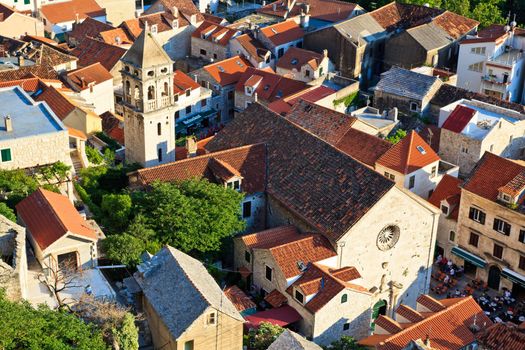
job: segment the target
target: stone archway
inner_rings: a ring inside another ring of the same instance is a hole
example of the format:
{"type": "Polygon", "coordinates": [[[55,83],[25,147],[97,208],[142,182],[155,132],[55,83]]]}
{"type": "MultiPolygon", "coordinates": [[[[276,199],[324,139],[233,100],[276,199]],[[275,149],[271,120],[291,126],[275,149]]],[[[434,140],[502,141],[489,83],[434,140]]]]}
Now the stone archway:
{"type": "Polygon", "coordinates": [[[493,289],[498,291],[500,286],[501,275],[501,271],[498,266],[494,265],[493,265],[489,267],[488,279],[487,283],[489,287],[493,289]]]}

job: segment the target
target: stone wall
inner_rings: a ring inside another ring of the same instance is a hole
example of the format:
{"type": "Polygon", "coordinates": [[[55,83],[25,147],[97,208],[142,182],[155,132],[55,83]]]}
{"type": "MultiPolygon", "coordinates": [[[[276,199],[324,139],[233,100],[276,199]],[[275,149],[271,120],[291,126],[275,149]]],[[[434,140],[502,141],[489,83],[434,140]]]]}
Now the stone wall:
{"type": "Polygon", "coordinates": [[[5,288],[6,292],[7,298],[11,300],[19,300],[27,297],[27,262],[25,238],[26,234],[25,228],[22,227],[0,215],[0,288],[5,288]],[[9,259],[6,261],[1,259],[9,259]]]}
{"type": "Polygon", "coordinates": [[[224,46],[214,42],[195,37],[191,37],[191,56],[203,58],[212,61],[221,61],[225,59],[230,57],[229,45],[224,46]],[[204,54],[200,51],[205,50],[204,54]]]}

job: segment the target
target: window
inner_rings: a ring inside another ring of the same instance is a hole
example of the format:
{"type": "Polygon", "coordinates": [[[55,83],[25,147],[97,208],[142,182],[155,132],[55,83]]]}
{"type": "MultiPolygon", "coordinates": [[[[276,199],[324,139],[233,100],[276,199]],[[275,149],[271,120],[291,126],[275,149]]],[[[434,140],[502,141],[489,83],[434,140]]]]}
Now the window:
{"type": "Polygon", "coordinates": [[[344,331],[349,330],[350,326],[350,324],[349,323],[345,323],[343,326],[343,329],[344,331]]]}
{"type": "Polygon", "coordinates": [[[191,94],[191,89],[187,89],[186,92],[185,91],[187,97],[189,97],[191,94]]]}
{"type": "Polygon", "coordinates": [[[0,151],[1,157],[1,162],[8,162],[12,160],[11,149],[9,148],[5,148],[7,149],[3,149],[0,151]]]}
{"type": "Polygon", "coordinates": [[[267,280],[272,281],[272,268],[268,267],[270,266],[265,266],[265,276],[267,280]]]}
{"type": "Polygon", "coordinates": [[[217,59],[218,55],[217,57],[217,54],[214,53],[213,56],[214,59],[217,59]]]}
{"type": "Polygon", "coordinates": [[[521,229],[519,233],[519,240],[521,243],[525,243],[525,229],[521,229]]]}
{"type": "Polygon", "coordinates": [[[452,242],[456,241],[455,240],[455,231],[450,231],[449,234],[449,240],[452,242]]]}
{"type": "Polygon", "coordinates": [[[190,105],[188,106],[187,106],[185,110],[186,114],[190,114],[192,111],[192,106],[190,105]]]}
{"type": "Polygon", "coordinates": [[[442,204],[441,206],[441,210],[443,214],[448,215],[449,209],[449,207],[445,205],[442,204]]]}
{"type": "Polygon", "coordinates": [[[418,104],[415,102],[411,102],[410,105],[410,111],[415,112],[419,111],[418,110],[418,104]]]}
{"type": "Polygon", "coordinates": [[[216,324],[216,314],[217,313],[213,312],[209,314],[208,313],[207,323],[208,325],[212,325],[216,324]]]}
{"type": "Polygon", "coordinates": [[[31,0],[24,0],[24,4],[26,5],[30,4],[31,0]]]}
{"type": "Polygon", "coordinates": [[[202,100],[201,101],[201,107],[205,107],[207,105],[207,101],[208,100],[204,99],[202,100]]]}
{"type": "Polygon", "coordinates": [[[194,350],[194,341],[192,340],[190,341],[186,341],[184,344],[184,350],[194,350]]]}
{"type": "Polygon", "coordinates": [[[175,119],[178,119],[180,114],[180,111],[176,111],[175,114],[175,119]]]}
{"type": "Polygon", "coordinates": [[[395,175],[391,174],[387,172],[385,172],[384,175],[385,177],[390,179],[391,180],[395,180],[395,175]]]}
{"type": "Polygon", "coordinates": [[[511,225],[508,223],[500,219],[496,218],[494,219],[493,228],[494,230],[507,236],[511,235],[510,234],[511,229],[511,225]]]}
{"type": "Polygon", "coordinates": [[[157,132],[158,136],[161,136],[162,132],[161,127],[162,129],[160,121],[157,125],[157,132]]]}
{"type": "Polygon", "coordinates": [[[437,170],[437,166],[434,166],[433,168],[432,166],[431,173],[430,177],[432,178],[436,176],[437,170]]]}
{"type": "Polygon", "coordinates": [[[477,62],[479,63],[472,64],[468,66],[468,70],[474,71],[477,72],[482,72],[483,68],[483,62],[477,62]]]}
{"type": "Polygon", "coordinates": [[[324,72],[323,71],[323,67],[320,67],[319,71],[319,75],[322,76],[324,72]]]}
{"type": "Polygon", "coordinates": [[[295,299],[302,304],[304,301],[304,297],[302,293],[297,290],[295,290],[295,299]]]}
{"type": "Polygon", "coordinates": [[[234,99],[234,91],[229,91],[228,94],[228,100],[230,100],[230,101],[234,99]]]}
{"type": "Polygon", "coordinates": [[[415,175],[414,175],[410,177],[409,180],[409,189],[410,189],[414,188],[415,184],[415,175]]]}
{"type": "Polygon", "coordinates": [[[251,260],[251,256],[250,252],[246,251],[245,252],[245,261],[249,263],[251,260]]]}
{"type": "Polygon", "coordinates": [[[305,76],[308,77],[310,76],[310,71],[309,70],[305,70],[305,76]]]}
{"type": "Polygon", "coordinates": [[[469,245],[471,245],[475,247],[478,247],[479,239],[479,235],[475,233],[471,232],[470,234],[469,241],[469,245]]]}
{"type": "Polygon", "coordinates": [[[492,145],[490,145],[489,151],[492,152],[493,152],[494,147],[493,143],[492,145]]]}
{"type": "Polygon", "coordinates": [[[481,224],[484,224],[485,222],[485,213],[478,209],[473,207],[471,207],[469,211],[469,218],[481,224]]]}
{"type": "Polygon", "coordinates": [[[471,53],[477,54],[480,55],[485,55],[486,51],[486,48],[484,47],[474,47],[472,48],[471,49],[471,53]]]}
{"type": "Polygon", "coordinates": [[[243,203],[243,218],[247,218],[251,217],[251,201],[248,201],[243,203]]]}
{"type": "Polygon", "coordinates": [[[468,154],[468,148],[463,146],[461,148],[461,152],[464,153],[468,154]]]}
{"type": "Polygon", "coordinates": [[[175,94],[174,97],[174,102],[178,102],[178,94],[175,94]]]}
{"type": "Polygon", "coordinates": [[[278,51],[277,57],[279,58],[283,56],[284,52],[284,48],[280,48],[278,51]]]}
{"type": "Polygon", "coordinates": [[[161,162],[162,162],[162,150],[160,147],[158,150],[158,161],[161,162]]]}
{"type": "Polygon", "coordinates": [[[520,256],[519,263],[518,267],[520,268],[518,269],[525,270],[525,258],[524,256],[520,256]]]}
{"type": "Polygon", "coordinates": [[[503,247],[497,244],[494,244],[493,255],[495,258],[502,259],[503,253],[503,247]]]}
{"type": "Polygon", "coordinates": [[[207,53],[206,50],[202,49],[200,49],[200,54],[204,56],[206,56],[207,53]]]}
{"type": "Polygon", "coordinates": [[[347,294],[343,294],[341,297],[341,303],[346,303],[348,299],[348,295],[347,294]]]}

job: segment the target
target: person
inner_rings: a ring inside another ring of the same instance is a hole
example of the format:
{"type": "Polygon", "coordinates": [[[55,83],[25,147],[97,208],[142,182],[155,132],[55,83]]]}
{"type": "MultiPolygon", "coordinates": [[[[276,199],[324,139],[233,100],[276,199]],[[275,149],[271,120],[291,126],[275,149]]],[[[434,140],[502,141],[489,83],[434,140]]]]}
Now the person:
{"type": "Polygon", "coordinates": [[[453,277],[455,275],[455,271],[453,267],[451,267],[449,271],[450,276],[453,277]]]}
{"type": "Polygon", "coordinates": [[[458,288],[457,290],[456,288],[455,295],[457,297],[461,296],[461,293],[458,288]]]}
{"type": "Polygon", "coordinates": [[[443,282],[446,284],[448,284],[450,280],[450,279],[449,275],[446,275],[443,282]]]}
{"type": "Polygon", "coordinates": [[[504,292],[504,295],[505,299],[510,299],[511,297],[511,293],[507,288],[504,292]]]}
{"type": "Polygon", "coordinates": [[[443,258],[441,254],[440,253],[437,257],[436,262],[439,266],[442,262],[442,258],[443,258]]]}

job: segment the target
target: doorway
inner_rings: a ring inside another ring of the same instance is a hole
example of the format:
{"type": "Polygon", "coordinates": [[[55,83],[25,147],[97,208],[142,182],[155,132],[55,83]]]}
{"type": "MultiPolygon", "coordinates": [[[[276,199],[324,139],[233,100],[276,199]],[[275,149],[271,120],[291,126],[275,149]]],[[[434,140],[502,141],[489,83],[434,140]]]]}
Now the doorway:
{"type": "Polygon", "coordinates": [[[501,272],[499,268],[495,265],[493,265],[489,268],[488,283],[488,287],[497,291],[499,290],[501,276],[501,272]]]}
{"type": "Polygon", "coordinates": [[[69,253],[61,254],[57,256],[58,263],[58,267],[61,268],[65,268],[70,270],[77,269],[78,267],[77,252],[71,252],[69,253]]]}
{"type": "Polygon", "coordinates": [[[474,278],[476,277],[477,269],[477,267],[473,264],[468,261],[465,260],[464,263],[464,274],[469,277],[474,278]]]}
{"type": "Polygon", "coordinates": [[[512,296],[516,299],[523,300],[524,297],[525,299],[525,287],[522,285],[518,283],[513,283],[513,287],[511,293],[512,291],[512,296]]]}
{"type": "Polygon", "coordinates": [[[375,321],[379,315],[386,315],[387,309],[387,301],[383,299],[375,303],[372,309],[372,318],[371,329],[374,330],[375,328],[375,321]]]}

